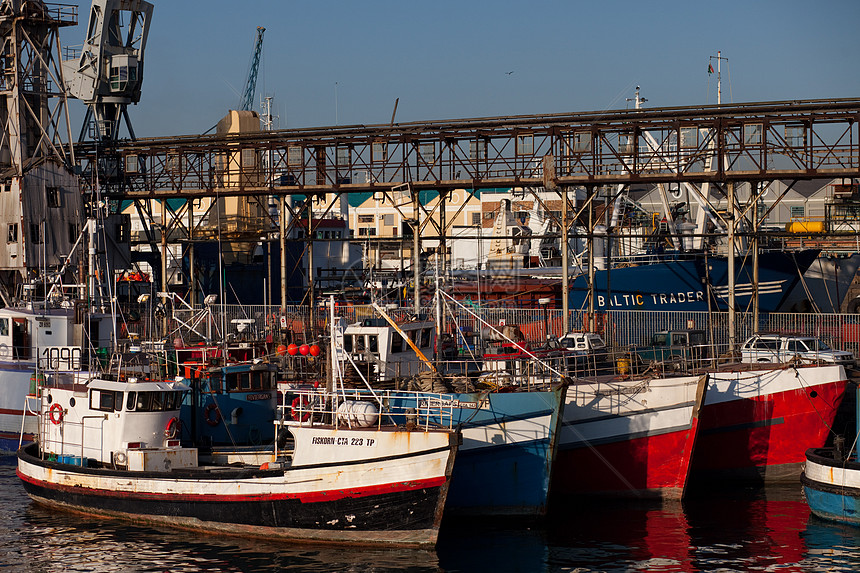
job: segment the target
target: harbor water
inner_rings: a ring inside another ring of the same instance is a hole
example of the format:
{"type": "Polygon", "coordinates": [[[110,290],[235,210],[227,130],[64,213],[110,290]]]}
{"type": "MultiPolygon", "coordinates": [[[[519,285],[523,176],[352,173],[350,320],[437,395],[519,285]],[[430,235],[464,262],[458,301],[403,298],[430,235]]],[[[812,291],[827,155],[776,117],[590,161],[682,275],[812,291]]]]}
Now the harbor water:
{"type": "Polygon", "coordinates": [[[512,521],[445,521],[436,551],[397,550],[300,545],[203,534],[64,513],[40,507],[28,499],[15,473],[16,458],[0,456],[0,572],[184,572],[211,571],[272,572],[279,571],[326,572],[491,572],[682,571],[853,571],[860,569],[860,528],[833,524],[811,516],[798,485],[762,488],[739,488],[700,492],[682,504],[629,501],[596,504],[579,502],[554,508],[552,517],[539,525],[512,521]]]}

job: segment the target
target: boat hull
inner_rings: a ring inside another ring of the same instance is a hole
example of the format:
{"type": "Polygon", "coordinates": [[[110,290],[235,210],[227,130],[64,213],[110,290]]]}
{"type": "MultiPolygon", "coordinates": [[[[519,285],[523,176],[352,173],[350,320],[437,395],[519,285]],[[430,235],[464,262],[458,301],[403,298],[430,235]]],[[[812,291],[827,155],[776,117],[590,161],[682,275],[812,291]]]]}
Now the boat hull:
{"type": "Polygon", "coordinates": [[[200,530],[303,541],[368,545],[434,546],[436,540],[456,449],[457,434],[445,432],[409,432],[408,440],[401,432],[309,429],[315,434],[296,439],[321,451],[320,462],[280,469],[186,469],[169,472],[133,472],[101,468],[88,468],[39,459],[35,443],[18,451],[18,473],[29,496],[39,503],[68,510],[200,530]],[[344,441],[360,440],[367,449],[369,440],[373,440],[374,455],[345,462],[341,452],[349,447],[344,441]]]}
{"type": "Polygon", "coordinates": [[[607,495],[612,496],[682,498],[687,484],[689,465],[698,432],[698,414],[707,384],[707,376],[682,376],[649,380],[618,380],[602,383],[574,384],[568,390],[555,469],[554,492],[560,495],[607,495]]]}
{"type": "Polygon", "coordinates": [[[477,408],[455,408],[454,419],[461,429],[463,439],[454,468],[446,511],[453,514],[542,516],[546,514],[565,387],[549,391],[455,394],[451,397],[462,403],[476,404],[477,408]]]}
{"type": "Polygon", "coordinates": [[[23,368],[12,363],[0,362],[0,452],[13,453],[18,449],[21,441],[22,421],[24,433],[23,442],[32,442],[37,428],[37,417],[35,413],[39,406],[34,402],[31,406],[36,409],[25,416],[26,401],[30,386],[30,380],[35,368],[34,364],[23,368]]]}
{"type": "Polygon", "coordinates": [[[847,376],[842,365],[782,367],[767,369],[722,371],[713,373],[700,420],[700,430],[692,468],[694,479],[704,481],[735,479],[765,482],[796,482],[800,474],[806,448],[823,447],[845,392],[847,376]]]}
{"type": "MultiPolygon", "coordinates": [[[[594,279],[595,309],[600,310],[644,310],[725,311],[728,307],[728,259],[724,257],[707,257],[700,255],[688,259],[666,260],[651,263],[596,271],[594,279]],[[711,301],[705,286],[710,283],[711,301]]],[[[738,258],[736,262],[734,296],[737,304],[743,307],[750,305],[754,293],[758,295],[759,312],[775,312],[818,255],[818,250],[806,250],[794,253],[784,252],[760,253],[758,261],[758,276],[754,274],[751,260],[738,258]]],[[[573,308],[587,308],[590,290],[587,276],[581,275],[573,281],[570,292],[570,303],[573,308]]]]}
{"type": "Polygon", "coordinates": [[[805,470],[801,476],[805,498],[812,512],[820,518],[860,526],[860,464],[856,461],[844,461],[835,459],[831,449],[811,449],[806,452],[805,470]]]}

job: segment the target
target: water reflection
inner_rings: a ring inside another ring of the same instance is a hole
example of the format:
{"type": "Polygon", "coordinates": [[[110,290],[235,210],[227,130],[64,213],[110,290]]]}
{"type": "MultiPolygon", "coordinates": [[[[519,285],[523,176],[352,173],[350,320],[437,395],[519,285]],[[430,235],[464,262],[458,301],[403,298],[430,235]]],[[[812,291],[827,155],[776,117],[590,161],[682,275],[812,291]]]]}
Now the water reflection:
{"type": "Polygon", "coordinates": [[[58,513],[33,504],[26,511],[17,546],[20,553],[17,563],[38,564],[47,571],[135,571],[139,572],[260,571],[438,571],[438,560],[434,552],[364,548],[359,550],[228,537],[168,529],[133,526],[122,522],[58,513]],[[51,564],[44,562],[44,555],[50,555],[51,564]]]}
{"type": "Polygon", "coordinates": [[[8,572],[38,571],[139,572],[262,571],[436,572],[635,571],[860,571],[860,528],[826,522],[811,515],[797,487],[702,492],[684,503],[597,502],[555,506],[547,523],[530,525],[519,522],[446,520],[436,552],[301,545],[194,533],[68,514],[43,508],[28,501],[14,472],[14,457],[0,457],[0,570],[8,572]]]}
{"type": "Polygon", "coordinates": [[[857,571],[860,567],[860,528],[853,526],[829,522],[818,518],[814,515],[809,518],[806,529],[801,533],[806,545],[806,554],[802,562],[805,571],[857,571]]]}
{"type": "Polygon", "coordinates": [[[800,495],[800,486],[776,487],[765,490],[727,490],[706,498],[696,498],[685,503],[685,510],[691,524],[690,533],[691,544],[696,548],[696,566],[702,570],[713,570],[721,568],[739,571],[772,567],[783,568],[800,562],[805,552],[805,544],[800,534],[804,529],[810,514],[808,507],[800,495]]]}
{"type": "Polygon", "coordinates": [[[579,508],[569,508],[566,517],[556,510],[550,525],[550,565],[557,568],[572,567],[587,570],[616,571],[695,571],[686,516],[680,504],[674,503],[661,504],[657,502],[612,501],[607,503],[592,502],[579,508]]]}
{"type": "Polygon", "coordinates": [[[516,521],[481,519],[462,519],[458,520],[445,520],[436,549],[441,569],[448,573],[485,571],[519,573],[530,573],[544,570],[548,559],[548,549],[545,529],[537,524],[526,524],[516,521]]]}

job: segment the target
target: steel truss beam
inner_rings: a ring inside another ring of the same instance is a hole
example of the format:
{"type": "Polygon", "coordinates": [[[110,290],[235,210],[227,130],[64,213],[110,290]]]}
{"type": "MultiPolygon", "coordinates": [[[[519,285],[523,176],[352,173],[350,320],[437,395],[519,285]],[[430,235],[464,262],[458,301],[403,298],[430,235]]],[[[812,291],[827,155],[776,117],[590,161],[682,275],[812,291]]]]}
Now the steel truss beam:
{"type": "Polygon", "coordinates": [[[436,189],[655,183],[793,180],[860,176],[860,99],[838,99],[532,116],[523,116],[383,125],[281,130],[242,135],[158,138],[122,143],[111,154],[98,156],[95,148],[80,147],[85,172],[100,162],[99,169],[112,175],[115,184],[108,188],[123,198],[148,198],[208,196],[279,195],[380,191],[408,183],[414,191],[436,189]],[[271,162],[261,162],[264,153],[270,154],[271,162]]]}

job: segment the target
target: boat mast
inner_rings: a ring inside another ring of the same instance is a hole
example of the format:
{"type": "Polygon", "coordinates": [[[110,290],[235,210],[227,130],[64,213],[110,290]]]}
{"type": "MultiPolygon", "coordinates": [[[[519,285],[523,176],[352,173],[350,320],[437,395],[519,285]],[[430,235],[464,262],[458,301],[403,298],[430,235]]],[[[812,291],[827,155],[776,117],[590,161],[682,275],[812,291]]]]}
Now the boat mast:
{"type": "MultiPolygon", "coordinates": [[[[735,290],[736,279],[735,274],[735,241],[736,219],[737,214],[734,182],[728,182],[727,187],[728,208],[727,237],[728,297],[727,301],[728,311],[728,334],[729,348],[734,350],[736,343],[736,323],[735,290]]],[[[721,56],[721,51],[718,51],[717,56],[710,56],[717,59],[717,104],[721,105],[721,62],[728,59],[721,56]]],[[[717,162],[723,162],[722,156],[717,156],[717,162]]],[[[717,150],[722,149],[723,145],[717,144],[717,150]]],[[[713,70],[709,62],[709,73],[713,70]]]]}

